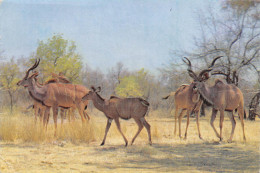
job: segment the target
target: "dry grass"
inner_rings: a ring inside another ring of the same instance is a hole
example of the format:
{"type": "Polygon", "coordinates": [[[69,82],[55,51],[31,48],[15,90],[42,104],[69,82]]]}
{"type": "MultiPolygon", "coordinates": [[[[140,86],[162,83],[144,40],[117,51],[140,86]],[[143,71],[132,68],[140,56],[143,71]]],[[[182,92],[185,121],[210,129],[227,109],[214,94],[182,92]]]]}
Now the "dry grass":
{"type": "MultiPolygon", "coordinates": [[[[0,117],[0,156],[0,172],[90,172],[173,172],[258,172],[260,168],[259,163],[260,131],[260,120],[258,119],[254,122],[246,121],[245,126],[247,141],[243,142],[240,120],[236,117],[237,124],[233,140],[233,143],[227,143],[231,130],[231,123],[227,117],[225,117],[223,133],[224,141],[220,144],[209,123],[209,116],[200,119],[201,133],[204,140],[198,138],[196,123],[194,118],[191,118],[187,140],[181,140],[178,136],[174,136],[174,118],[163,111],[150,112],[147,120],[151,125],[153,146],[149,146],[147,133],[145,127],[136,140],[133,146],[124,147],[124,141],[117,129],[115,123],[113,123],[107,137],[106,143],[104,147],[99,146],[103,138],[106,122],[106,118],[101,113],[94,110],[91,114],[91,120],[82,126],[82,122],[78,119],[73,123],[65,123],[62,128],[59,122],[58,129],[57,138],[53,138],[54,131],[52,122],[49,124],[47,133],[41,129],[39,124],[34,124],[33,116],[27,116],[16,113],[12,115],[5,114],[0,117]]],[[[125,121],[121,120],[122,131],[130,142],[137,130],[137,126],[133,120],[125,121]]],[[[186,118],[183,118],[182,127],[182,134],[184,134],[186,123],[186,118]]],[[[219,131],[219,114],[214,124],[219,131]]]]}
{"type": "MultiPolygon", "coordinates": [[[[54,125],[51,119],[47,131],[43,128],[39,120],[35,123],[34,118],[31,114],[30,116],[18,113],[14,113],[11,115],[7,113],[2,115],[0,118],[0,140],[8,142],[30,142],[41,143],[55,141],[68,141],[74,143],[82,143],[80,142],[89,143],[95,141],[102,141],[106,124],[106,118],[100,113],[93,112],[97,116],[92,116],[90,121],[86,121],[84,124],[78,119],[75,121],[70,123],[66,122],[62,125],[58,121],[58,128],[56,137],[54,137],[54,125]]],[[[132,120],[128,121],[121,121],[121,126],[123,133],[127,134],[131,133],[130,136],[134,136],[135,132],[137,131],[137,127],[135,127],[135,122],[132,120]],[[130,126],[131,128],[126,127],[130,126]],[[135,129],[133,129],[133,125],[135,129]]],[[[108,138],[122,138],[116,127],[114,123],[113,123],[108,134],[108,138]]],[[[157,124],[150,124],[153,126],[152,131],[153,136],[152,137],[156,139],[162,137],[158,131],[157,124]]],[[[145,136],[146,139],[147,135],[146,130],[142,130],[144,131],[140,134],[141,138],[145,136]]]]}

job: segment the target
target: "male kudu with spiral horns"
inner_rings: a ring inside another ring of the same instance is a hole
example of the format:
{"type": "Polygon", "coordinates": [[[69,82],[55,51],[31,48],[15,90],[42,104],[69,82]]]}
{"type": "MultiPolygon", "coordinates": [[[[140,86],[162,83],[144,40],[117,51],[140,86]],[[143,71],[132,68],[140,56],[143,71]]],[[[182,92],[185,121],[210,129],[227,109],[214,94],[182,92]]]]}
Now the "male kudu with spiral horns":
{"type": "Polygon", "coordinates": [[[195,82],[195,86],[194,87],[198,89],[198,91],[204,99],[212,105],[212,112],[211,119],[210,123],[217,137],[222,141],[222,131],[224,116],[224,111],[230,112],[229,113],[229,117],[231,121],[232,125],[232,128],[230,137],[227,142],[232,142],[233,137],[236,124],[234,117],[233,111],[237,109],[238,111],[238,115],[239,115],[242,127],[244,142],[246,139],[244,129],[244,119],[243,121],[244,113],[244,99],[243,94],[239,88],[233,84],[227,84],[220,80],[221,79],[217,79],[216,78],[214,86],[210,86],[204,83],[204,81],[201,81],[200,78],[203,74],[203,73],[207,73],[211,71],[213,69],[203,70],[198,77],[191,68],[191,63],[189,59],[185,57],[184,61],[188,66],[188,71],[189,75],[193,78],[195,82]],[[220,133],[217,132],[214,123],[215,118],[218,111],[220,111],[220,133]]]}
{"type": "MultiPolygon", "coordinates": [[[[179,87],[176,91],[165,97],[162,99],[167,99],[171,96],[173,96],[175,101],[174,100],[175,108],[175,124],[174,133],[176,136],[177,118],[178,116],[179,124],[179,136],[181,139],[181,125],[182,117],[185,111],[187,112],[187,121],[184,140],[185,139],[187,138],[187,131],[189,124],[189,118],[192,111],[196,114],[196,119],[198,134],[200,139],[202,139],[202,137],[200,131],[199,120],[199,116],[202,103],[203,105],[203,101],[200,97],[200,94],[194,86],[195,86],[195,82],[190,83],[192,84],[184,84],[179,87]],[[179,110],[181,110],[180,114],[179,115],[179,110]]],[[[199,76],[196,75],[196,80],[193,77],[194,81],[206,81],[209,77],[208,72],[214,65],[217,59],[222,58],[220,57],[215,57],[208,68],[200,72],[199,76]]],[[[189,62],[190,62],[187,58],[182,60],[186,63],[185,59],[189,62]]],[[[191,63],[190,65],[190,71],[191,69],[191,63]]]]}
{"type": "Polygon", "coordinates": [[[55,130],[54,135],[56,136],[57,125],[57,121],[58,107],[64,108],[68,108],[76,106],[81,116],[82,122],[86,121],[85,120],[84,115],[85,106],[86,107],[88,103],[88,101],[82,101],[82,97],[88,93],[89,91],[85,86],[81,85],[66,84],[58,83],[51,83],[40,86],[37,83],[36,78],[35,78],[37,74],[32,74],[29,78],[29,75],[30,71],[34,70],[39,65],[40,61],[36,59],[36,60],[33,66],[28,69],[25,76],[19,83],[19,85],[26,87],[28,87],[29,92],[33,99],[43,104],[46,108],[44,118],[44,123],[46,123],[46,118],[48,117],[50,110],[51,107],[53,111],[53,117],[55,126],[55,130]]]}

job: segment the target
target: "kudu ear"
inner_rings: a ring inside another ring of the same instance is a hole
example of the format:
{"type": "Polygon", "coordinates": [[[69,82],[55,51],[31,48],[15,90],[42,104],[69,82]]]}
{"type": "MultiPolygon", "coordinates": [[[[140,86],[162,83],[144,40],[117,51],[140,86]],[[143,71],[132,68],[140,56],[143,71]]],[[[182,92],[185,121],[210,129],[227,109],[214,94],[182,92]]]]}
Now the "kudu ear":
{"type": "Polygon", "coordinates": [[[95,92],[96,90],[94,86],[91,86],[92,91],[95,92]]]}
{"type": "Polygon", "coordinates": [[[37,71],[32,72],[35,74],[33,74],[36,78],[39,74],[39,72],[37,71]]]}
{"type": "Polygon", "coordinates": [[[96,92],[100,92],[101,91],[101,87],[99,86],[96,91],[96,92]]]}

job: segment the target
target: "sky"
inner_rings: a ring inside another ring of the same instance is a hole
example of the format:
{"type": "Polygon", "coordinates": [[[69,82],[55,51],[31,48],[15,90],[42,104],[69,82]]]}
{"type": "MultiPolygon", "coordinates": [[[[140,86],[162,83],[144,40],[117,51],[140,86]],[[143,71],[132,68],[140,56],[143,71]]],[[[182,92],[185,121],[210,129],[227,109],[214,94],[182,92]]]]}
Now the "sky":
{"type": "Polygon", "coordinates": [[[40,0],[4,0],[0,2],[0,47],[4,52],[4,57],[8,59],[12,57],[19,58],[22,56],[26,57],[36,50],[39,41],[48,39],[55,33],[62,33],[64,38],[70,40],[75,41],[77,48],[77,52],[83,57],[83,62],[94,68],[98,68],[105,71],[116,65],[117,62],[122,62],[127,69],[132,70],[136,70],[143,68],[154,71],[163,65],[168,63],[172,57],[171,51],[175,49],[182,49],[187,50],[192,48],[193,37],[198,33],[198,22],[196,19],[196,13],[199,9],[204,8],[210,0],[108,0],[40,0]]]}

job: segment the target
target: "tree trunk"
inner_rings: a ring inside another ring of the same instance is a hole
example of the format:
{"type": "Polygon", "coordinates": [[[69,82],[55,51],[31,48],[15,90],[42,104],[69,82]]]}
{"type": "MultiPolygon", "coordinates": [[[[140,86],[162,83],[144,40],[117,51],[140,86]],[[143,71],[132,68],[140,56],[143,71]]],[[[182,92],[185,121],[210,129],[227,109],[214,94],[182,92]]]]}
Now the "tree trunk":
{"type": "Polygon", "coordinates": [[[260,100],[260,92],[258,92],[252,99],[249,106],[249,114],[248,119],[254,121],[256,116],[260,116],[260,115],[258,115],[256,111],[257,111],[257,107],[259,106],[260,100]]]}
{"type": "Polygon", "coordinates": [[[13,96],[11,91],[9,89],[8,91],[10,98],[10,110],[12,114],[13,111],[13,96]]]}

